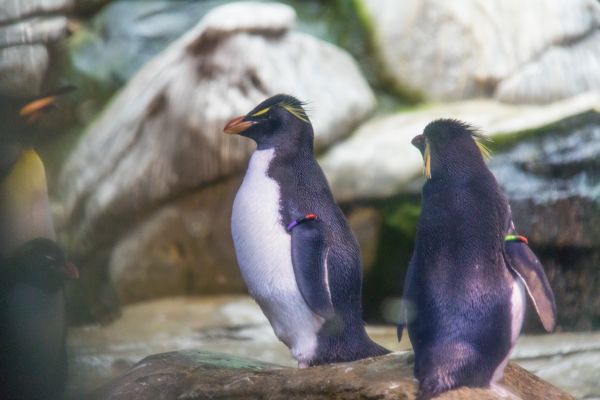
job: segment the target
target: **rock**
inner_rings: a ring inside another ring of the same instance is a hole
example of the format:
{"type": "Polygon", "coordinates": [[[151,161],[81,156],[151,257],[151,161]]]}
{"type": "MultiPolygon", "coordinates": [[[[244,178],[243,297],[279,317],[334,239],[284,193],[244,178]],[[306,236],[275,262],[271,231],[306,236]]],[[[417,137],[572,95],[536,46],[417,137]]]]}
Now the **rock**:
{"type": "MultiPolygon", "coordinates": [[[[149,276],[143,266],[136,275],[131,272],[136,262],[157,272],[156,280],[169,264],[160,259],[125,260],[125,256],[145,255],[151,241],[168,234],[163,229],[173,229],[178,206],[163,212],[169,204],[199,190],[198,198],[220,190],[209,187],[228,177],[236,175],[245,168],[253,144],[247,139],[223,135],[222,129],[229,118],[249,111],[264,98],[279,92],[287,92],[309,101],[317,138],[317,148],[322,148],[349,132],[375,105],[373,94],[350,56],[337,47],[292,30],[295,19],[294,9],[281,4],[233,3],[213,10],[197,25],[142,68],[86,131],[64,166],[56,192],[62,196],[59,230],[75,260],[81,263],[83,289],[78,292],[86,298],[70,302],[89,309],[96,306],[95,293],[112,291],[101,289],[108,282],[85,278],[86,270],[101,278],[109,260],[100,254],[112,256],[111,271],[120,277],[149,276]]],[[[194,271],[236,268],[231,255],[212,259],[203,251],[193,251],[185,265],[195,265],[194,271]]],[[[161,294],[177,294],[184,282],[185,268],[180,265],[163,288],[161,294]]],[[[224,235],[209,233],[205,245],[196,244],[195,249],[224,248],[216,239],[224,235]]],[[[152,297],[156,294],[134,292],[126,296],[121,288],[119,292],[130,300],[152,297]]],[[[193,286],[197,290],[208,287],[195,279],[193,286]]],[[[176,234],[181,239],[187,235],[185,229],[176,234]]],[[[208,210],[197,209],[198,216],[208,210]]],[[[186,236],[187,243],[195,238],[186,236]]]]}
{"type": "Polygon", "coordinates": [[[73,7],[73,0],[3,0],[2,8],[0,10],[0,24],[4,25],[4,23],[11,22],[18,19],[24,19],[34,15],[49,14],[54,14],[58,12],[65,12],[73,7]]]}
{"type": "Polygon", "coordinates": [[[560,387],[580,399],[591,399],[600,397],[600,384],[597,379],[600,374],[600,365],[597,361],[600,357],[600,333],[587,333],[585,337],[581,334],[571,334],[527,336],[521,338],[518,345],[512,355],[513,360],[523,367],[544,379],[560,387]]]}
{"type": "MultiPolygon", "coordinates": [[[[207,11],[214,7],[214,1],[186,2],[174,3],[167,0],[155,0],[148,2],[117,1],[106,5],[90,19],[90,23],[82,26],[71,41],[70,57],[75,71],[85,76],[88,83],[92,81],[102,88],[116,89],[122,86],[145,64],[188,30],[194,27],[207,11]]],[[[76,12],[88,12],[101,6],[106,0],[79,0],[76,4],[76,12]]]]}
{"type": "Polygon", "coordinates": [[[360,126],[350,138],[332,147],[320,160],[322,166],[337,200],[343,202],[348,202],[359,199],[382,198],[399,193],[411,193],[420,192],[421,182],[413,179],[421,174],[423,162],[420,153],[410,144],[410,140],[422,131],[427,124],[436,118],[457,118],[468,122],[480,128],[489,136],[530,131],[555,123],[570,116],[581,114],[591,110],[600,110],[600,96],[594,92],[543,106],[513,106],[488,100],[476,100],[429,106],[410,111],[375,118],[360,126]]]}
{"type": "Polygon", "coordinates": [[[510,200],[514,217],[519,223],[518,228],[539,246],[587,248],[600,247],[600,114],[596,113],[587,116],[577,117],[564,121],[558,126],[551,127],[542,134],[528,140],[523,140],[510,149],[499,153],[490,160],[489,166],[510,200]]]}
{"type": "Polygon", "coordinates": [[[533,61],[525,65],[498,84],[495,94],[496,98],[502,101],[517,103],[535,103],[552,101],[582,93],[587,90],[600,88],[600,62],[600,32],[597,28],[588,35],[574,44],[567,46],[553,46],[533,61]]]}
{"type": "MultiPolygon", "coordinates": [[[[223,398],[312,399],[354,399],[358,398],[373,399],[415,399],[416,386],[412,374],[414,356],[407,352],[341,364],[301,369],[284,367],[226,354],[190,350],[152,355],[142,360],[123,376],[91,395],[92,399],[124,399],[131,400],[157,398],[215,399],[223,398]]],[[[572,397],[513,364],[508,365],[502,386],[520,399],[567,399],[572,397]]],[[[499,399],[505,398],[493,390],[462,388],[437,397],[439,399],[499,399]]]]}
{"type": "Polygon", "coordinates": [[[0,93],[5,96],[12,97],[22,97],[33,96],[39,93],[43,82],[44,77],[49,61],[48,51],[44,45],[38,44],[36,45],[19,46],[4,48],[0,48],[0,93]]]}
{"type": "Polygon", "coordinates": [[[185,196],[162,207],[121,238],[112,252],[109,263],[110,279],[122,304],[148,299],[182,294],[239,293],[246,290],[237,265],[230,229],[231,205],[240,183],[237,177],[185,196]]]}
{"type": "Polygon", "coordinates": [[[0,96],[17,97],[21,98],[39,94],[49,66],[49,54],[47,45],[60,40],[66,36],[67,30],[67,20],[64,15],[70,10],[73,4],[73,0],[5,0],[0,9],[0,96]]]}
{"type": "Polygon", "coordinates": [[[360,250],[363,268],[363,273],[368,273],[375,262],[376,258],[379,240],[379,235],[382,224],[382,217],[378,211],[374,208],[366,207],[361,207],[352,210],[347,216],[349,226],[356,238],[358,242],[360,250]]]}
{"type": "Polygon", "coordinates": [[[252,145],[246,140],[224,136],[221,131],[227,120],[233,116],[246,112],[266,97],[278,92],[288,92],[311,102],[311,115],[317,134],[317,146],[322,148],[346,133],[373,108],[374,98],[353,60],[342,50],[306,35],[290,31],[294,16],[293,10],[285,5],[244,3],[228,5],[214,11],[189,32],[140,70],[126,87],[87,131],[67,162],[61,177],[60,192],[64,194],[65,212],[70,234],[78,242],[104,243],[116,234],[111,230],[109,239],[101,234],[101,228],[115,219],[132,221],[141,212],[146,213],[168,199],[244,169],[252,145]],[[308,60],[321,60],[318,64],[308,60]]]}
{"type": "Polygon", "coordinates": [[[600,5],[595,0],[578,0],[567,3],[560,0],[523,2],[516,0],[489,3],[483,0],[443,1],[430,0],[426,1],[360,0],[358,7],[368,28],[384,74],[402,92],[412,97],[420,97],[431,100],[453,100],[486,96],[519,103],[527,102],[544,103],[568,97],[572,95],[600,88],[600,53],[597,48],[600,31],[600,5]]]}
{"type": "MultiPolygon", "coordinates": [[[[85,394],[120,376],[147,355],[169,351],[192,349],[233,354],[237,356],[251,358],[266,363],[292,367],[296,365],[287,348],[277,339],[262,312],[253,300],[246,296],[205,296],[170,298],[143,302],[123,307],[122,317],[106,325],[91,325],[69,329],[68,350],[70,365],[69,387],[67,399],[87,398],[85,394]]],[[[513,360],[552,383],[572,393],[588,394],[588,398],[600,397],[600,385],[595,375],[600,338],[598,333],[562,333],[558,334],[533,336],[524,335],[519,340],[513,354],[513,360]]],[[[378,343],[394,351],[405,351],[411,349],[406,333],[401,343],[397,342],[395,326],[367,326],[369,336],[378,343]]]]}
{"type": "MultiPolygon", "coordinates": [[[[68,349],[70,370],[67,399],[80,399],[86,393],[121,375],[147,355],[174,350],[196,349],[230,353],[284,366],[296,366],[297,364],[286,347],[277,338],[263,313],[255,302],[248,296],[223,296],[212,296],[168,298],[138,303],[123,307],[122,316],[110,323],[103,325],[94,324],[71,329],[68,338],[68,349]]],[[[410,349],[406,334],[401,344],[397,341],[394,328],[368,326],[368,333],[377,343],[396,351],[410,349]]]]}
{"type": "MultiPolygon", "coordinates": [[[[516,145],[497,154],[491,161],[489,165],[510,201],[514,220],[519,232],[527,236],[543,263],[555,293],[558,310],[558,325],[564,329],[586,330],[597,329],[600,311],[600,239],[600,116],[597,112],[565,120],[528,139],[519,141],[516,145]]],[[[534,313],[530,313],[527,328],[532,329],[538,326],[534,313]]]]}

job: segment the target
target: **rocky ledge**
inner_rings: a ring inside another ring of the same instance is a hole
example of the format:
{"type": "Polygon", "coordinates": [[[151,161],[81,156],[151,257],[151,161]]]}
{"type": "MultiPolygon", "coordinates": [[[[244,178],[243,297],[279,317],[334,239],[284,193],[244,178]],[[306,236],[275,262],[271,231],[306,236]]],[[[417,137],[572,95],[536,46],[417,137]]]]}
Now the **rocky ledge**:
{"type": "MultiPolygon", "coordinates": [[[[412,376],[413,353],[404,352],[348,363],[303,369],[285,367],[219,353],[196,351],[180,351],[152,355],[142,360],[124,375],[95,392],[91,397],[95,400],[183,399],[228,399],[232,398],[261,399],[410,399],[415,398],[416,384],[412,376]]],[[[540,379],[515,364],[508,364],[502,384],[490,390],[462,388],[442,395],[439,399],[500,399],[510,395],[520,399],[534,400],[571,399],[571,396],[540,379]]]]}

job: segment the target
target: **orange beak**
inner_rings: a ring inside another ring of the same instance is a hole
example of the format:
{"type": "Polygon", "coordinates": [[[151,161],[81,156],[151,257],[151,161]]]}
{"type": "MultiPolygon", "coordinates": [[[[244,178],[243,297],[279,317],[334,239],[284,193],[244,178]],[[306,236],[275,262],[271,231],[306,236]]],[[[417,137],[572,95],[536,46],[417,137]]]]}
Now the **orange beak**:
{"type": "Polygon", "coordinates": [[[235,118],[228,122],[224,129],[224,133],[229,134],[239,134],[255,124],[255,121],[242,121],[246,116],[240,116],[235,118]]]}
{"type": "Polygon", "coordinates": [[[27,122],[30,124],[34,123],[41,118],[44,113],[56,107],[54,103],[56,98],[55,96],[50,96],[41,98],[31,102],[22,107],[19,112],[20,116],[27,118],[27,122]]]}

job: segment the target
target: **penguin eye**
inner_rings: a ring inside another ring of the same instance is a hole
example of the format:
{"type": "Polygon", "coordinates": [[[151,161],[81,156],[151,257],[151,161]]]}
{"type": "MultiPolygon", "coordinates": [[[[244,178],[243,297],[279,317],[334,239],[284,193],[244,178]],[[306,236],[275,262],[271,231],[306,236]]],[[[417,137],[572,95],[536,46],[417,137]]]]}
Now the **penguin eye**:
{"type": "Polygon", "coordinates": [[[255,117],[260,116],[265,114],[269,111],[271,107],[267,107],[263,109],[262,109],[251,115],[251,117],[255,117]]]}

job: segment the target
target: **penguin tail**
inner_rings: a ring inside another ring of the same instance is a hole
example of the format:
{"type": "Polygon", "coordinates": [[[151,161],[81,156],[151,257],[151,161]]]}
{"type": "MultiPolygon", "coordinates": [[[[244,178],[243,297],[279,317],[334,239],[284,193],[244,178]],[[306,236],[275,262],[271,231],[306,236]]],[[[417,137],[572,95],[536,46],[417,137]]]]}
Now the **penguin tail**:
{"type": "Polygon", "coordinates": [[[416,398],[418,400],[428,400],[442,393],[462,386],[483,388],[489,386],[493,372],[488,368],[485,361],[473,346],[464,342],[442,343],[426,351],[424,355],[415,360],[415,374],[419,382],[419,388],[416,398]]]}
{"type": "Polygon", "coordinates": [[[369,338],[369,349],[370,357],[386,355],[391,353],[391,351],[375,342],[369,338]]]}

